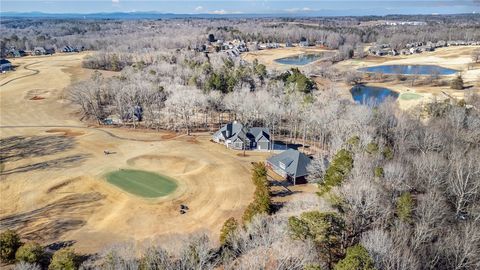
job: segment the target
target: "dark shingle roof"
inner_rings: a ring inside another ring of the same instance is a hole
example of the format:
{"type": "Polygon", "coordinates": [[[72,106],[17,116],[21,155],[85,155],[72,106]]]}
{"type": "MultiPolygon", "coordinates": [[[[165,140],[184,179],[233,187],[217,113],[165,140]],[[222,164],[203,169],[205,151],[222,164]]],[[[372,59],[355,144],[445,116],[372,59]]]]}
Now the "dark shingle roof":
{"type": "Polygon", "coordinates": [[[218,137],[221,135],[225,140],[228,139],[235,141],[238,137],[243,141],[248,139],[252,141],[259,142],[257,141],[263,137],[270,141],[270,134],[268,128],[258,127],[254,127],[249,129],[243,126],[243,124],[237,123],[230,123],[225,125],[221,129],[214,133],[213,137],[218,137]]]}
{"type": "Polygon", "coordinates": [[[302,153],[293,149],[289,149],[281,153],[271,157],[272,158],[267,159],[268,162],[285,171],[289,175],[293,177],[299,177],[308,175],[307,168],[311,161],[309,157],[302,153]],[[285,164],[285,169],[281,168],[280,163],[285,164]]]}
{"type": "Polygon", "coordinates": [[[254,140],[258,142],[258,141],[262,136],[266,138],[268,140],[270,140],[270,133],[268,128],[260,127],[252,127],[254,128],[250,128],[249,132],[254,138],[254,140]]]}

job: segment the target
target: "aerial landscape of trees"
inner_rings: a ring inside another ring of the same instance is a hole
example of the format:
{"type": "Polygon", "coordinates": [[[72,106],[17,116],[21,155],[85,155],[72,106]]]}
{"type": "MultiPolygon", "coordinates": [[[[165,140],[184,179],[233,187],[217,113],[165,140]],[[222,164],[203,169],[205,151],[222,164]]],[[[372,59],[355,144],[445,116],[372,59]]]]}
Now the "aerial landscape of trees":
{"type": "MultiPolygon", "coordinates": [[[[203,234],[179,236],[176,249],[169,249],[165,243],[149,245],[141,249],[130,243],[122,243],[82,259],[72,249],[60,249],[48,257],[36,243],[22,243],[14,231],[4,231],[0,237],[2,262],[17,262],[16,269],[294,269],[302,270],[346,269],[480,269],[480,96],[466,91],[465,98],[461,103],[454,100],[438,101],[406,111],[390,100],[375,106],[359,105],[339,94],[335,87],[336,78],[341,77],[352,85],[360,83],[363,77],[356,73],[340,74],[329,66],[315,71],[316,76],[326,78],[333,83],[323,86],[317,84],[307,68],[294,68],[282,71],[268,68],[257,61],[249,62],[217,53],[198,52],[189,49],[205,41],[210,33],[219,38],[278,42],[305,39],[319,41],[330,49],[338,49],[350,59],[365,42],[387,42],[400,45],[415,40],[480,39],[479,20],[466,15],[457,17],[426,17],[426,25],[397,27],[385,26],[361,26],[362,18],[303,20],[291,21],[287,19],[216,20],[102,21],[53,21],[16,23],[6,21],[1,47],[15,46],[25,48],[40,44],[45,46],[77,44],[94,51],[84,59],[83,67],[96,70],[89,79],[76,82],[67,90],[66,98],[77,106],[81,118],[99,125],[116,118],[127,126],[178,131],[189,135],[197,131],[209,131],[223,124],[236,120],[248,126],[264,126],[269,128],[273,137],[309,146],[313,159],[308,180],[318,185],[318,194],[306,194],[277,207],[272,206],[266,167],[263,163],[252,163],[252,180],[255,190],[241,220],[228,219],[224,224],[218,241],[203,234]],[[102,70],[116,71],[113,76],[106,76],[102,70]],[[446,26],[439,29],[440,19],[446,26]]],[[[451,81],[451,89],[465,89],[461,75],[451,81]]]]}

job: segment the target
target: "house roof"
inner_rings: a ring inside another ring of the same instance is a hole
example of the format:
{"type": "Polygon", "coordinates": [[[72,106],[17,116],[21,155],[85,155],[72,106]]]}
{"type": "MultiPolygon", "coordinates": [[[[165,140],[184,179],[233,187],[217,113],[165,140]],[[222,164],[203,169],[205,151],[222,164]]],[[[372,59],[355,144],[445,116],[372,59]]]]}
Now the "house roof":
{"type": "Polygon", "coordinates": [[[281,153],[271,157],[267,160],[269,163],[285,171],[288,175],[298,177],[309,175],[308,174],[307,168],[311,161],[309,157],[302,153],[293,149],[289,149],[281,153]],[[281,168],[280,163],[285,164],[285,169],[281,168]]]}
{"type": "Polygon", "coordinates": [[[10,61],[5,59],[1,59],[0,62],[0,64],[11,64],[11,62],[10,61]]]}
{"type": "Polygon", "coordinates": [[[214,136],[217,137],[224,139],[230,139],[235,136],[237,136],[239,132],[243,129],[243,125],[239,123],[231,123],[224,125],[221,129],[214,133],[214,136]]]}
{"type": "Polygon", "coordinates": [[[250,128],[249,133],[253,136],[255,141],[257,142],[263,137],[268,140],[270,140],[270,133],[268,128],[260,127],[252,127],[254,128],[250,128]]]}
{"type": "Polygon", "coordinates": [[[255,127],[248,129],[243,124],[234,122],[224,125],[221,129],[214,133],[214,137],[225,140],[229,139],[233,141],[240,139],[244,141],[248,140],[257,142],[263,138],[270,140],[270,134],[268,128],[260,127],[255,127]]]}

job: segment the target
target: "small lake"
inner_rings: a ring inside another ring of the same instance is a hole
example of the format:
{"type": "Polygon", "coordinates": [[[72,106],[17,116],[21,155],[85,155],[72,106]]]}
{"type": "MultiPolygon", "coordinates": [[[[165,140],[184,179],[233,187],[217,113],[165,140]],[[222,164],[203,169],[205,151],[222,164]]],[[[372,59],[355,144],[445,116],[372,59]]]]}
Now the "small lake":
{"type": "Polygon", "coordinates": [[[433,65],[384,65],[380,66],[376,66],[361,68],[359,70],[364,72],[368,72],[388,74],[394,74],[415,75],[430,75],[434,74],[439,75],[449,75],[454,74],[459,71],[456,70],[442,67],[433,65]]]}
{"type": "Polygon", "coordinates": [[[320,54],[302,54],[283,58],[277,59],[274,61],[281,64],[290,65],[305,65],[315,61],[323,57],[325,55],[318,53],[320,54]]]}
{"type": "Polygon", "coordinates": [[[378,87],[363,85],[358,85],[353,87],[350,91],[355,102],[360,104],[367,105],[376,105],[384,102],[387,98],[391,98],[395,100],[398,98],[399,94],[396,92],[387,88],[378,87]]]}

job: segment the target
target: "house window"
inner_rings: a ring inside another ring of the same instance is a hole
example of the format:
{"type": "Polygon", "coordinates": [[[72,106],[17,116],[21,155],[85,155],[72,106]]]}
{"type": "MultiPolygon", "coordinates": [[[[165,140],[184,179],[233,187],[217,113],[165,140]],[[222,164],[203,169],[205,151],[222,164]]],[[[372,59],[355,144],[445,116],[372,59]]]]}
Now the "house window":
{"type": "Polygon", "coordinates": [[[279,162],[279,164],[280,168],[285,169],[286,169],[286,166],[283,162],[279,162]]]}

